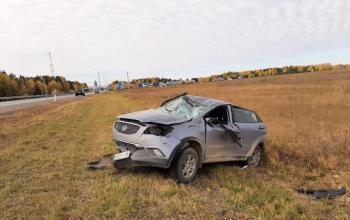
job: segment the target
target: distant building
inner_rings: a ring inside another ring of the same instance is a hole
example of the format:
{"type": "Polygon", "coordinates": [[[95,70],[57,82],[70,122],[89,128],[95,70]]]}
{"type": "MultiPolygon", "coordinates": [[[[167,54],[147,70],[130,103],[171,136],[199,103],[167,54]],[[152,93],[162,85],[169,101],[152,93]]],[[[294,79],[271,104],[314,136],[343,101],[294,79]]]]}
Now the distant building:
{"type": "Polygon", "coordinates": [[[112,83],[110,84],[109,85],[109,89],[112,90],[116,90],[117,88],[117,83],[112,83]]]}
{"type": "Polygon", "coordinates": [[[175,81],[170,81],[165,84],[168,86],[174,86],[183,84],[183,81],[182,80],[179,80],[175,81]]]}
{"type": "Polygon", "coordinates": [[[123,90],[124,88],[124,83],[125,82],[121,81],[117,83],[117,89],[119,90],[123,90]]]}
{"type": "Polygon", "coordinates": [[[212,81],[224,81],[225,80],[224,77],[223,77],[220,75],[216,75],[212,76],[212,81]]]}
{"type": "Polygon", "coordinates": [[[194,80],[187,80],[182,82],[185,84],[192,84],[197,82],[194,80]]]}
{"type": "Polygon", "coordinates": [[[124,85],[124,89],[133,89],[138,88],[138,85],[135,83],[126,83],[125,81],[124,85]]]}

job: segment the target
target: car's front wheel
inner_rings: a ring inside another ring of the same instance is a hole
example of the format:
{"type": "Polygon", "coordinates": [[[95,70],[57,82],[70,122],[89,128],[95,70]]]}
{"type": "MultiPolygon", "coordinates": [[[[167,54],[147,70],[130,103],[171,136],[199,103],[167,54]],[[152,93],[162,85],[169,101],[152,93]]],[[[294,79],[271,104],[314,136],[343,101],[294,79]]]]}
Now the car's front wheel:
{"type": "Polygon", "coordinates": [[[186,184],[189,183],[193,181],[196,175],[198,168],[199,162],[198,155],[196,150],[190,147],[191,148],[187,148],[181,152],[172,165],[171,169],[171,173],[174,178],[178,182],[186,184]]]}
{"type": "Polygon", "coordinates": [[[247,161],[247,165],[250,167],[256,167],[261,165],[263,161],[263,159],[264,153],[262,148],[259,144],[255,149],[252,155],[249,157],[247,161]]]}

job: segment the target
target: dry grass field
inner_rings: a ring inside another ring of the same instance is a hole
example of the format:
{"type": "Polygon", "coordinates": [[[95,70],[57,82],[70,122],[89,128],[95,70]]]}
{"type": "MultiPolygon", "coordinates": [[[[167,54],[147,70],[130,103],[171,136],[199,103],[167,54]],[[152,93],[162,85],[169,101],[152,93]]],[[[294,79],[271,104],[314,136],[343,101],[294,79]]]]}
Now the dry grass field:
{"type": "Polygon", "coordinates": [[[165,88],[150,88],[110,93],[85,98],[78,101],[43,105],[27,110],[0,115],[0,219],[40,219],[44,218],[57,219],[89,219],[104,218],[127,219],[309,219],[350,219],[350,193],[334,200],[315,200],[296,193],[294,189],[300,187],[350,187],[350,72],[318,72],[311,73],[196,84],[165,88]],[[241,170],[237,164],[231,163],[205,165],[200,171],[194,183],[187,185],[176,184],[163,169],[148,168],[119,170],[112,168],[95,171],[87,171],[84,164],[107,153],[114,152],[114,145],[111,139],[111,127],[117,114],[157,107],[164,99],[184,91],[197,95],[207,96],[231,102],[257,111],[268,127],[267,162],[263,168],[241,170]]]}

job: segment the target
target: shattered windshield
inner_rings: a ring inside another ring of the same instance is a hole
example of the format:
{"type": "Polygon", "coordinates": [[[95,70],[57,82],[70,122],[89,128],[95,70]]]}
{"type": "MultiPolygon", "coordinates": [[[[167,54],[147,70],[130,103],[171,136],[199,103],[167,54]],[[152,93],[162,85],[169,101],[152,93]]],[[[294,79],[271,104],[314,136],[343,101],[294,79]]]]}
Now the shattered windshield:
{"type": "Polygon", "coordinates": [[[197,102],[195,102],[188,97],[184,96],[177,98],[166,103],[161,107],[159,109],[164,112],[170,113],[177,116],[181,116],[187,118],[193,118],[205,112],[207,108],[207,106],[197,102]]]}

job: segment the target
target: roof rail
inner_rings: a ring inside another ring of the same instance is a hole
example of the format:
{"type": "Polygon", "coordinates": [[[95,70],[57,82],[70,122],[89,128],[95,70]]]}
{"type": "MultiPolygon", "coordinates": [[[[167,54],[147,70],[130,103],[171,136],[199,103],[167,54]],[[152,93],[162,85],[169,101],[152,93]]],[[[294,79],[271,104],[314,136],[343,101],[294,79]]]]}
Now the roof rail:
{"type": "Polygon", "coordinates": [[[172,97],[168,99],[161,103],[163,104],[159,105],[162,107],[164,104],[168,103],[168,102],[180,97],[185,96],[189,93],[187,92],[183,92],[185,93],[182,93],[173,97],[172,97]]]}

